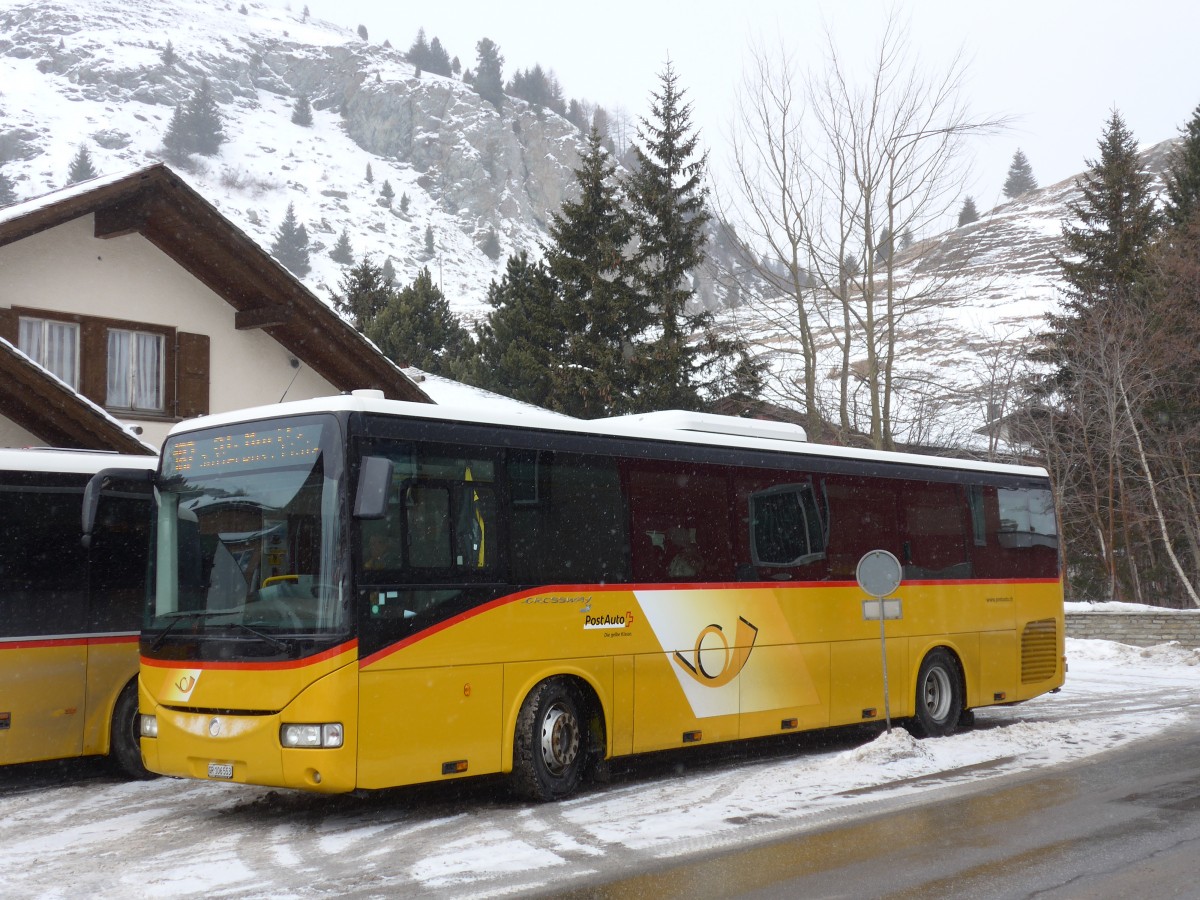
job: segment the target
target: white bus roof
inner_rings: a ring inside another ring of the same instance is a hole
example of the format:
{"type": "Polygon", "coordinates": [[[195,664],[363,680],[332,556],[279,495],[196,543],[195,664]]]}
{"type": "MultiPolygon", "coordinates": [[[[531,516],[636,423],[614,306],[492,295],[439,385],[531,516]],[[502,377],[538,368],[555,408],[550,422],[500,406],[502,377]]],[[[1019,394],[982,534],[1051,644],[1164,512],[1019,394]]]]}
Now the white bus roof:
{"type": "Polygon", "coordinates": [[[958,470],[1000,473],[1030,477],[1046,477],[1046,471],[1039,467],[806,443],[802,427],[780,423],[674,410],[593,420],[574,419],[536,408],[505,408],[456,407],[382,399],[376,391],[360,391],[348,394],[250,408],[188,420],[173,427],[169,436],[268,418],[331,412],[353,411],[418,419],[491,425],[586,435],[613,436],[706,446],[764,450],[824,458],[887,462],[898,464],[958,470]]]}
{"type": "Polygon", "coordinates": [[[158,457],[149,455],[127,455],[104,451],[70,450],[50,448],[29,448],[25,449],[0,449],[0,471],[24,471],[29,472],[94,474],[104,469],[115,468],[140,469],[150,470],[157,467],[158,457]]]}

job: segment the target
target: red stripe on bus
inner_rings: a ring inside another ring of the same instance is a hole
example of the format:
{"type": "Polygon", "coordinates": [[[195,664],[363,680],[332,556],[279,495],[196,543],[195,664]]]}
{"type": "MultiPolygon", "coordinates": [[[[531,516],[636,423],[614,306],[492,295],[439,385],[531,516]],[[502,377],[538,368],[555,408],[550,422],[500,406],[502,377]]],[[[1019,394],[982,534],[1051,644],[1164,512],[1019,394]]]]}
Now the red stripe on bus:
{"type": "Polygon", "coordinates": [[[212,670],[237,670],[254,671],[295,669],[321,662],[336,656],[357,649],[357,639],[352,639],[342,644],[313,655],[294,660],[259,662],[237,662],[153,659],[141,656],[141,664],[149,667],[212,670]]]}
{"type": "MultiPolygon", "coordinates": [[[[546,594],[691,590],[772,589],[853,588],[859,586],[853,581],[751,581],[743,582],[597,585],[551,585],[503,596],[424,629],[359,660],[360,668],[367,667],[396,652],[439,633],[453,626],[506,604],[518,602],[528,597],[546,594]]],[[[1005,579],[912,580],[902,582],[902,586],[951,586],[1005,584],[1059,584],[1058,578],[1019,578],[1005,579]]]]}

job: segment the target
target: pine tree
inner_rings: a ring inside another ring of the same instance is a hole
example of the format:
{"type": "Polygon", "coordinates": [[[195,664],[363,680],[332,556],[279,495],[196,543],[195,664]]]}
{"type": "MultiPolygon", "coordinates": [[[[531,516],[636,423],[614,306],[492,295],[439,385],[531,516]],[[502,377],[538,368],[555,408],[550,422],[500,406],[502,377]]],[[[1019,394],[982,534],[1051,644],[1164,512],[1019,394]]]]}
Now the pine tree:
{"type": "Polygon", "coordinates": [[[381,276],[385,284],[389,287],[395,288],[396,274],[392,261],[390,257],[385,259],[381,269],[381,276]]]}
{"type": "Polygon", "coordinates": [[[9,178],[0,169],[0,207],[5,207],[15,203],[17,199],[13,184],[9,178]]]}
{"type": "Polygon", "coordinates": [[[1191,119],[1181,131],[1181,143],[1172,153],[1165,177],[1166,195],[1164,214],[1169,224],[1175,228],[1182,228],[1194,219],[1200,211],[1200,106],[1196,107],[1191,119]]]}
{"type": "Polygon", "coordinates": [[[90,155],[86,145],[81,145],[69,167],[67,183],[69,185],[97,177],[98,173],[93,166],[90,155]]]}
{"type": "Polygon", "coordinates": [[[193,143],[189,134],[186,117],[182,104],[177,104],[163,139],[163,145],[164,157],[170,162],[180,165],[184,164],[192,151],[193,143]]]}
{"type": "Polygon", "coordinates": [[[474,75],[473,88],[484,100],[490,103],[498,110],[503,106],[503,66],[504,60],[497,45],[485,36],[476,45],[478,64],[474,75]]]}
{"type": "Polygon", "coordinates": [[[168,67],[172,67],[177,57],[171,41],[169,39],[160,55],[160,59],[164,66],[168,67]]]}
{"type": "Polygon", "coordinates": [[[408,193],[403,193],[400,198],[399,207],[401,212],[407,214],[410,206],[410,199],[408,193]]]}
{"type": "Polygon", "coordinates": [[[371,164],[368,162],[366,166],[365,179],[368,184],[372,184],[374,182],[374,178],[371,164]]]}
{"type": "Polygon", "coordinates": [[[311,127],[313,123],[313,115],[310,100],[306,94],[302,94],[297,97],[293,107],[291,121],[295,124],[305,127],[311,127]]]}
{"type": "Polygon", "coordinates": [[[1099,143],[1100,157],[1098,161],[1088,161],[1089,170],[1078,184],[1082,198],[1068,204],[1068,214],[1080,224],[1069,221],[1063,226],[1063,253],[1058,262],[1068,286],[1069,306],[1075,309],[1127,295],[1136,282],[1146,273],[1150,252],[1159,222],[1149,176],[1141,170],[1136,141],[1118,112],[1114,110],[1099,143]]]}
{"type": "Polygon", "coordinates": [[[361,332],[365,332],[389,303],[394,293],[390,285],[383,275],[382,269],[369,261],[365,256],[360,263],[347,271],[339,283],[340,293],[333,296],[334,308],[349,321],[351,325],[361,332]]]}
{"type": "Polygon", "coordinates": [[[359,37],[362,41],[368,41],[368,31],[365,25],[360,24],[357,29],[357,33],[359,37]]]}
{"type": "Polygon", "coordinates": [[[705,203],[707,190],[703,182],[708,153],[697,154],[698,136],[691,127],[691,106],[686,102],[670,61],[660,76],[661,88],[652,94],[652,119],[641,118],[638,130],[639,143],[634,145],[635,170],[628,180],[627,187],[638,245],[633,257],[636,268],[636,281],[644,304],[656,310],[659,336],[640,363],[638,411],[672,408],[698,409],[702,404],[698,389],[704,364],[699,346],[692,342],[693,335],[711,329],[711,313],[690,313],[687,306],[692,296],[688,274],[703,262],[704,229],[710,218],[705,203]]]}
{"type": "Polygon", "coordinates": [[[428,268],[423,268],[413,283],[392,294],[388,303],[375,319],[364,330],[364,334],[374,342],[386,356],[401,365],[410,365],[435,374],[450,376],[470,344],[470,336],[453,314],[445,297],[433,281],[428,268]]]}
{"type": "Polygon", "coordinates": [[[546,264],[558,292],[566,344],[566,354],[551,370],[558,410],[586,419],[634,411],[637,387],[635,359],[645,353],[645,333],[654,322],[653,311],[636,289],[634,266],[624,253],[633,236],[632,222],[622,206],[622,198],[614,176],[615,165],[603,147],[600,133],[593,128],[575,174],[578,186],[578,200],[564,202],[559,212],[552,217],[549,227],[550,242],[545,248],[546,264]]]}
{"type": "Polygon", "coordinates": [[[972,197],[968,196],[964,200],[958,217],[957,228],[975,222],[980,218],[974,201],[972,197]]]}
{"type": "Polygon", "coordinates": [[[298,223],[293,204],[289,203],[285,216],[271,248],[271,253],[277,261],[299,278],[305,277],[310,272],[309,243],[307,231],[304,225],[298,223]]]}
{"type": "Polygon", "coordinates": [[[177,114],[168,130],[168,135],[177,128],[176,118],[181,131],[179,137],[187,153],[196,153],[207,156],[215,155],[226,138],[223,131],[221,115],[207,78],[204,78],[185,106],[181,114],[177,114]]]}
{"type": "Polygon", "coordinates": [[[435,254],[434,236],[431,224],[427,225],[424,237],[424,245],[426,257],[431,259],[435,254]]]}
{"type": "Polygon", "coordinates": [[[416,37],[407,52],[408,61],[420,70],[428,66],[430,55],[430,47],[423,27],[419,27],[416,37]]]}
{"type": "Polygon", "coordinates": [[[334,247],[330,252],[330,258],[334,261],[342,265],[348,265],[352,264],[354,260],[353,251],[348,234],[347,230],[343,229],[334,247]]]}
{"type": "Polygon", "coordinates": [[[526,251],[509,257],[503,279],[488,286],[487,301],[491,310],[476,330],[475,355],[458,370],[462,380],[526,402],[555,409],[556,396],[550,373],[563,359],[565,334],[554,280],[542,262],[530,262],[526,251]]]}
{"type": "Polygon", "coordinates": [[[1041,394],[1072,382],[1075,364],[1090,352],[1076,335],[1093,311],[1136,301],[1136,286],[1149,274],[1152,251],[1159,224],[1149,176],[1141,171],[1136,142],[1117,110],[1112,112],[1099,143],[1100,158],[1088,163],[1089,169],[1077,184],[1082,196],[1066,207],[1071,218],[1062,224],[1063,254],[1056,259],[1064,281],[1064,313],[1047,316],[1049,329],[1030,356],[1054,368],[1052,374],[1037,389],[1041,394]]]}
{"type": "Polygon", "coordinates": [[[1037,188],[1038,184],[1033,175],[1032,169],[1027,159],[1021,150],[1017,149],[1013,157],[1003,188],[1004,195],[1010,199],[1015,199],[1037,188]]]}
{"type": "Polygon", "coordinates": [[[452,65],[448,53],[440,42],[439,38],[435,36],[430,43],[429,58],[426,68],[432,73],[447,77],[452,76],[452,65]]]}
{"type": "Polygon", "coordinates": [[[381,205],[390,208],[395,195],[394,190],[390,184],[390,181],[385,179],[380,190],[381,205]]]}

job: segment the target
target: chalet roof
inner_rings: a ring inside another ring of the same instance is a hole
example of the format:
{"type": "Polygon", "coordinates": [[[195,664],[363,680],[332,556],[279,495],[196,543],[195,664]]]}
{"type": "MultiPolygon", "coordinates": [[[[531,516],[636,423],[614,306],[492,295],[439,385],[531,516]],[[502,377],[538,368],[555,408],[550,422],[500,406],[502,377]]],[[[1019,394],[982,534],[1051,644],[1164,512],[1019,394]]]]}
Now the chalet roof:
{"type": "Polygon", "coordinates": [[[100,407],[84,397],[4,340],[0,338],[0,380],[7,388],[0,392],[0,414],[52,446],[75,449],[103,450],[129,454],[156,454],[156,450],[133,435],[117,420],[100,407]]]}
{"type": "Polygon", "coordinates": [[[394,364],[166,165],[159,163],[127,174],[96,178],[0,210],[0,247],[88,214],[95,216],[95,236],[101,240],[137,232],[234,307],[236,329],[261,329],[340,391],[375,389],[383,391],[386,398],[429,403],[431,399],[394,364]]]}

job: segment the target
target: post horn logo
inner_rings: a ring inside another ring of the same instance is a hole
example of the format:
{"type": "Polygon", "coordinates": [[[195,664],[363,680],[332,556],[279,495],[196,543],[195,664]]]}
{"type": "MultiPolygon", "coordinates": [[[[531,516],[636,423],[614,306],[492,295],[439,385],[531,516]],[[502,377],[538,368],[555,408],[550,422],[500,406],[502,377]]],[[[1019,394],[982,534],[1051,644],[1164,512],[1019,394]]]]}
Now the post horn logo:
{"type": "Polygon", "coordinates": [[[196,682],[196,678],[190,674],[185,674],[175,681],[173,686],[179,691],[184,694],[189,693],[193,688],[196,682]]]}
{"type": "Polygon", "coordinates": [[[729,641],[720,625],[710,624],[700,631],[690,660],[680,651],[675,652],[675,661],[701,685],[716,688],[728,684],[741,673],[750,655],[757,637],[758,628],[740,616],[737,623],[734,647],[730,647],[729,641]],[[705,639],[713,634],[718,638],[724,653],[724,661],[720,668],[712,671],[704,664],[704,654],[713,654],[719,648],[703,646],[705,639]]]}

